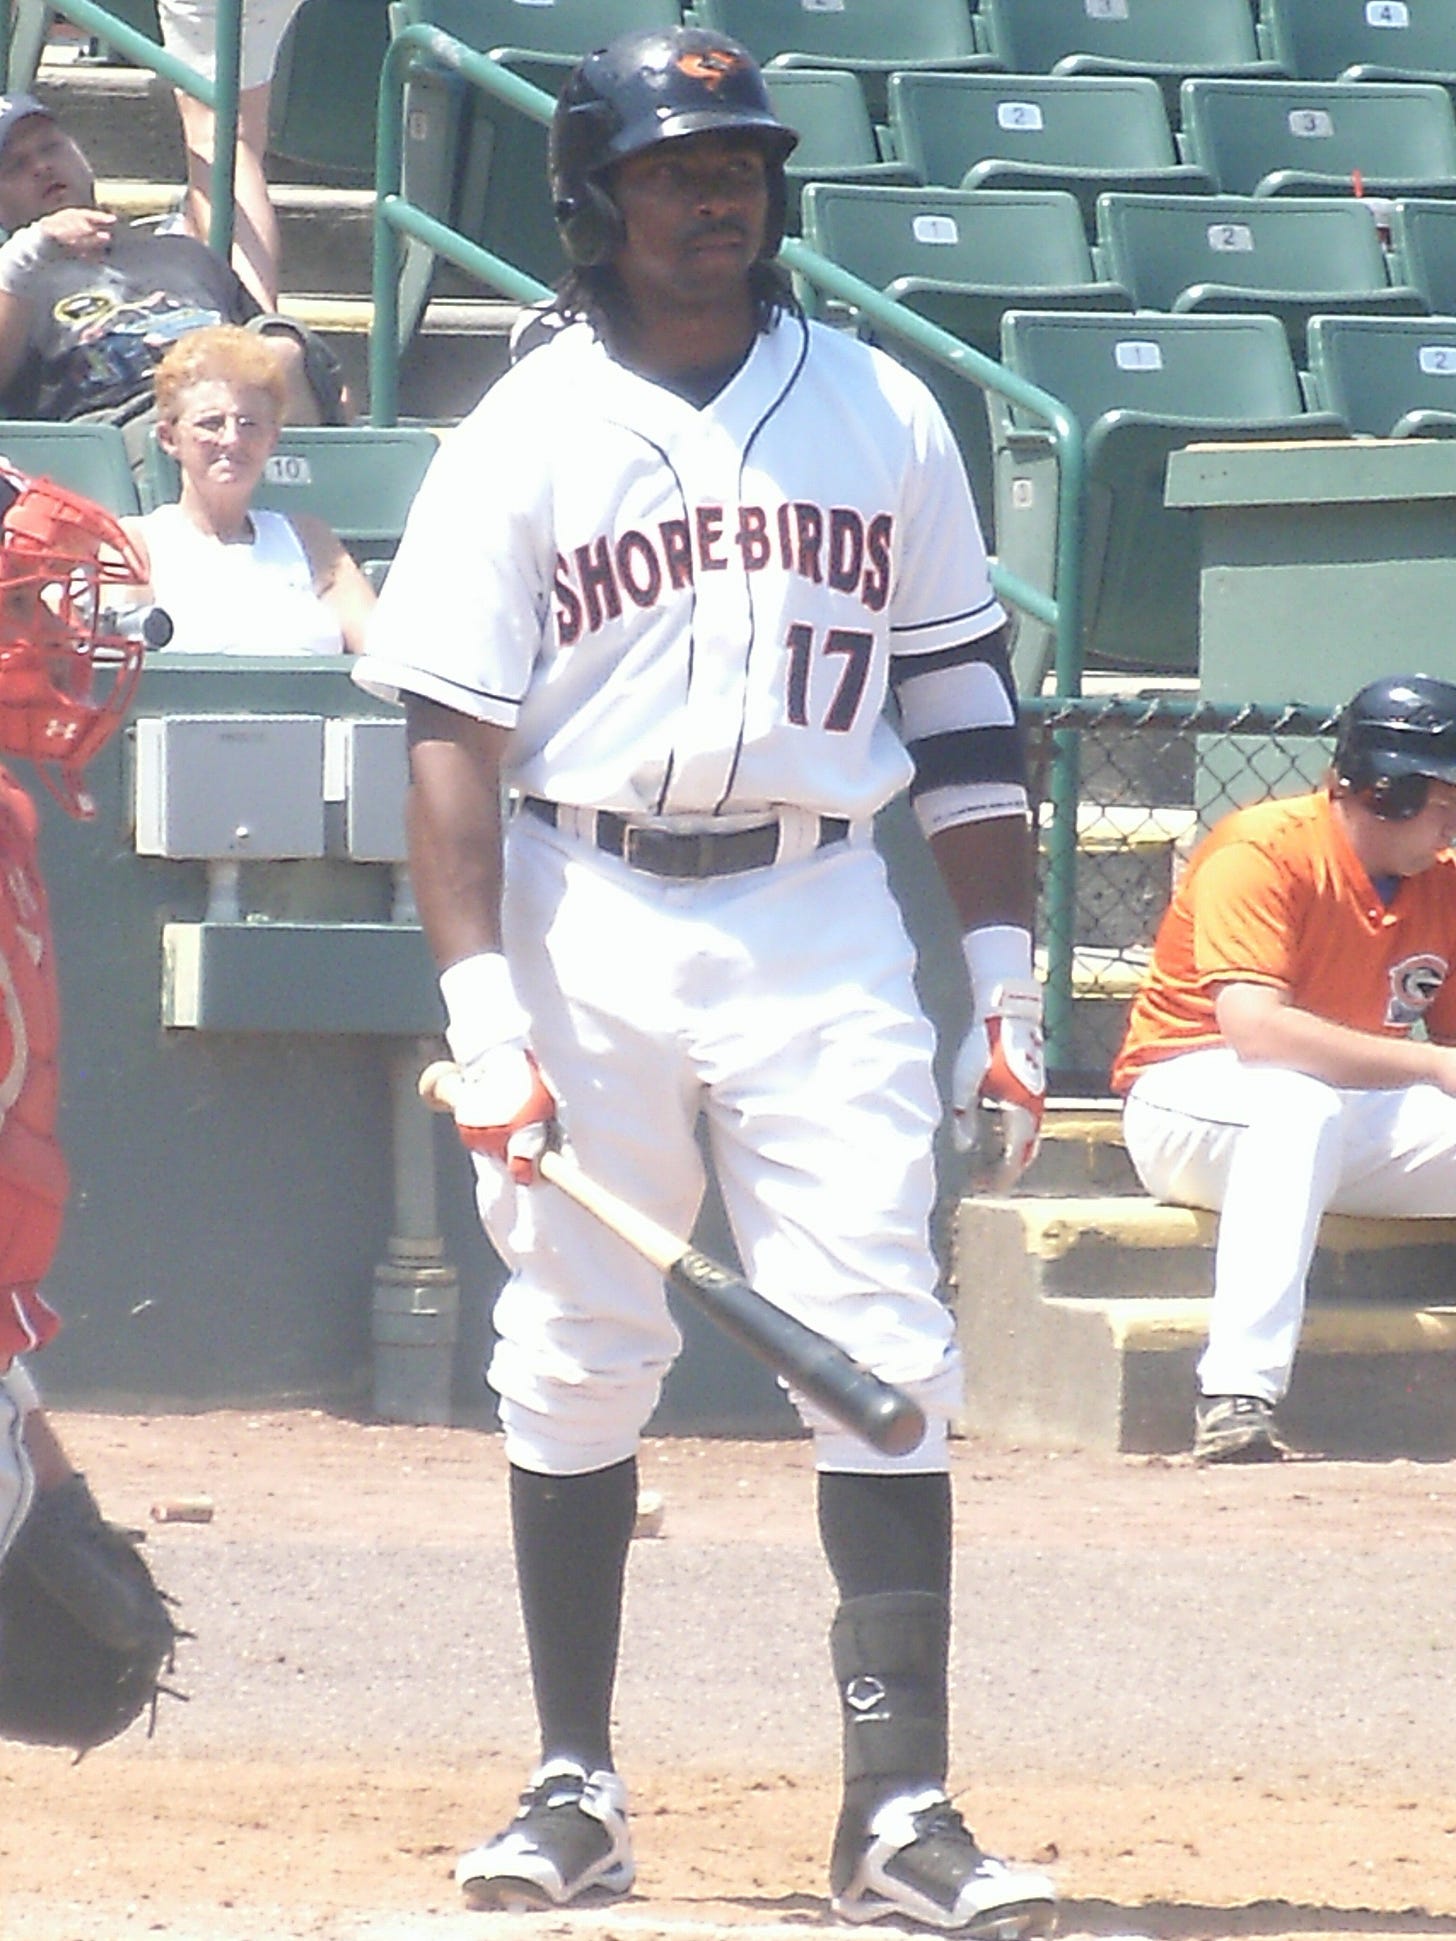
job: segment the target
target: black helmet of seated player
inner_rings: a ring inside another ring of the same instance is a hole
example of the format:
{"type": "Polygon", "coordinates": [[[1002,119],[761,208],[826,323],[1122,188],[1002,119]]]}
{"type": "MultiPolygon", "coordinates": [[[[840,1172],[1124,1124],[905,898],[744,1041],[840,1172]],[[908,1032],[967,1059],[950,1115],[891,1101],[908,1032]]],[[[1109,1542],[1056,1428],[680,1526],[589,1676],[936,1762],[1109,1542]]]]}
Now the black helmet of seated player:
{"type": "Polygon", "coordinates": [[[1456,785],[1456,685],[1424,675],[1386,677],[1366,685],[1351,699],[1341,716],[1332,765],[1344,790],[1360,795],[1379,817],[1398,821],[1411,819],[1425,807],[1430,780],[1456,785]]]}
{"type": "Polygon", "coordinates": [[[767,167],[769,207],[761,258],[773,258],[782,239],[786,208],[784,163],[799,137],[776,117],[760,70],[748,52],[728,37],[699,28],[630,32],[581,60],[561,90],[550,129],[548,167],[556,224],[569,260],[580,268],[606,263],[625,238],[624,225],[608,179],[613,165],[659,143],[706,132],[747,131],[759,141],[767,167]]]}

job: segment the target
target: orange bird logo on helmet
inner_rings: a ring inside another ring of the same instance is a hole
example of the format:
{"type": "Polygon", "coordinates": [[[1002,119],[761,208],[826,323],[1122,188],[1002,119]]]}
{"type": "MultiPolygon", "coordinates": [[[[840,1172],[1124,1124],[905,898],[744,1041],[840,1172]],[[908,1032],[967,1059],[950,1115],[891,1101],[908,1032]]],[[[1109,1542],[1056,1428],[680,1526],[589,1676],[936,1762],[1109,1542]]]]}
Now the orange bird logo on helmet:
{"type": "Polygon", "coordinates": [[[745,63],[742,57],[725,49],[684,50],[677,58],[676,65],[683,74],[713,90],[721,87],[730,75],[744,67],[745,63]]]}

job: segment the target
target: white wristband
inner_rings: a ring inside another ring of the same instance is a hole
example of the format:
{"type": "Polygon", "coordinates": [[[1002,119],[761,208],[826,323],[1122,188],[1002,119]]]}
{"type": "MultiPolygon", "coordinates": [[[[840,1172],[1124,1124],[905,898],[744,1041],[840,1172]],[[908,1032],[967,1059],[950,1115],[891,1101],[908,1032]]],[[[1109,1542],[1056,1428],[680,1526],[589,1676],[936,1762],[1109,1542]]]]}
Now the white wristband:
{"type": "Polygon", "coordinates": [[[970,981],[975,1013],[979,1019],[987,1014],[997,988],[1008,982],[1030,982],[1033,978],[1032,941],[1029,931],[1018,925],[1000,924],[979,927],[963,934],[962,948],[970,981]]]}
{"type": "Polygon", "coordinates": [[[0,247],[0,294],[15,296],[25,294],[26,286],[41,265],[65,253],[64,246],[58,243],[35,222],[15,232],[0,247]]]}
{"type": "Polygon", "coordinates": [[[529,1016],[516,995],[505,957],[499,952],[481,952],[451,964],[439,976],[439,988],[447,1013],[446,1039],[456,1063],[464,1069],[490,1049],[513,1040],[523,1041],[529,1036],[529,1016]]]}

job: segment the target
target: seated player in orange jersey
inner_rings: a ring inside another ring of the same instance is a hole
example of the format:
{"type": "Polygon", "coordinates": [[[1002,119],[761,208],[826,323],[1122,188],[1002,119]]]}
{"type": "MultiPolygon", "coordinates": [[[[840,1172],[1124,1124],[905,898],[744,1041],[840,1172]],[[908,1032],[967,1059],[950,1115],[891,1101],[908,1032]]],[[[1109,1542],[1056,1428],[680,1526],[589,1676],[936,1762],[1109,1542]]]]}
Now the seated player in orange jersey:
{"type": "Polygon", "coordinates": [[[1358,691],[1342,714],[1331,773],[1318,791],[1249,806],[1226,817],[1196,850],[1161,925],[1111,1078],[1124,1099],[1125,1142],[1144,1186],[1160,1200],[1220,1211],[1210,1332],[1199,1366],[1193,1454],[1198,1462],[1265,1461],[1286,1453],[1272,1414],[1288,1389],[1303,1319],[1306,1281],[1323,1213],[1438,1218],[1456,1210],[1456,856],[1456,685],[1419,675],[1378,679],[1358,691]]]}

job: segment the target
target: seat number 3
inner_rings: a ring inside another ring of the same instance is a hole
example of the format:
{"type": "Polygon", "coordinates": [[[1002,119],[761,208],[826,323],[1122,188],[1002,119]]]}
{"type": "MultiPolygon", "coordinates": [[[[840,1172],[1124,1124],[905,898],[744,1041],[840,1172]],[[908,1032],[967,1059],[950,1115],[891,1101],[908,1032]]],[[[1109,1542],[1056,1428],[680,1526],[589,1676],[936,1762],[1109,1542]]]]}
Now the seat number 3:
{"type": "MultiPolygon", "coordinates": [[[[859,630],[832,628],[824,635],[819,656],[842,658],[844,664],[821,724],[826,732],[846,733],[852,726],[864,694],[872,661],[873,634],[859,630]]],[[[809,710],[811,675],[816,653],[815,630],[803,622],[790,625],[787,636],[788,658],[787,714],[790,724],[803,727],[811,726],[809,710]]]]}

